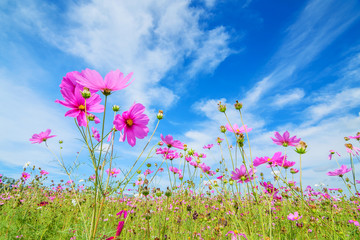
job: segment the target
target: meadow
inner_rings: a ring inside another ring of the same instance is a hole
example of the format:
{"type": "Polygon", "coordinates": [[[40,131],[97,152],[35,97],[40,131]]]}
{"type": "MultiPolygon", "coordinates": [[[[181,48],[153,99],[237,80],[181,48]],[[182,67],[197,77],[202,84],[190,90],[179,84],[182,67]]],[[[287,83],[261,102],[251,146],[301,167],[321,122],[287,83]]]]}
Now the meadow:
{"type": "MultiPolygon", "coordinates": [[[[26,164],[19,179],[12,179],[0,174],[0,239],[106,239],[203,239],[208,240],[233,239],[360,239],[359,213],[360,206],[354,161],[359,161],[359,132],[344,139],[344,146],[347,150],[350,166],[342,165],[327,174],[329,178],[342,178],[343,188],[320,187],[316,189],[302,184],[302,157],[307,153],[307,144],[298,137],[286,131],[282,133],[276,132],[269,141],[273,141],[275,151],[272,156],[257,156],[251,149],[251,140],[248,133],[253,130],[243,122],[242,110],[243,106],[239,101],[230,106],[218,102],[218,110],[223,113],[227,124],[219,127],[219,136],[201,149],[194,149],[169,135],[160,134],[161,141],[154,143],[153,138],[165,114],[161,110],[156,114],[157,124],[151,133],[148,127],[149,119],[142,104],[136,102],[126,111],[119,113],[120,107],[115,105],[111,107],[114,116],[112,120],[108,120],[111,113],[106,114],[107,100],[113,92],[126,88],[131,84],[132,73],[126,76],[118,70],[109,72],[104,79],[96,71],[87,69],[81,72],[68,72],[59,86],[64,100],[55,101],[69,109],[64,116],[73,118],[78,130],[76,137],[80,137],[87,152],[88,160],[94,171],[85,179],[74,181],[74,170],[62,156],[61,151],[57,154],[47,145],[48,141],[59,141],[60,151],[62,142],[48,129],[32,136],[29,140],[35,144],[43,144],[54,156],[67,178],[58,182],[51,179],[52,174],[38,166],[26,164]],[[117,138],[125,144],[135,146],[143,138],[147,143],[139,155],[127,169],[114,168],[117,138]],[[239,112],[239,124],[231,123],[226,113],[228,107],[233,107],[239,112]],[[263,164],[275,175],[272,181],[265,181],[264,174],[256,169],[263,164]],[[210,150],[219,160],[216,166],[207,165],[207,155],[210,150]],[[167,176],[167,187],[158,187],[156,181],[158,176],[167,176]],[[299,159],[287,159],[289,150],[298,153],[299,159]],[[112,123],[112,129],[105,128],[106,120],[112,123]],[[102,115],[101,121],[94,113],[102,115]],[[103,94],[103,100],[98,93],[103,94]]],[[[339,153],[330,149],[328,158],[338,162],[339,153]]]]}

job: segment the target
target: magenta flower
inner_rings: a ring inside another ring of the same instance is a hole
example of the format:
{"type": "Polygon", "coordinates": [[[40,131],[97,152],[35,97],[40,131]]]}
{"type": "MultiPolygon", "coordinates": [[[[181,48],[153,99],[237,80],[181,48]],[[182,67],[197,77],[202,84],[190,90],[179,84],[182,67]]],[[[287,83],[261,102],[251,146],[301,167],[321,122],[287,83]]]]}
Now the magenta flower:
{"type": "Polygon", "coordinates": [[[232,129],[231,126],[228,124],[226,124],[226,127],[228,131],[235,133],[242,133],[249,132],[253,129],[252,128],[248,128],[247,125],[244,125],[240,127],[236,124],[232,125],[232,129]]]}
{"type": "Polygon", "coordinates": [[[113,123],[118,131],[124,130],[124,134],[121,134],[120,139],[122,142],[127,138],[128,143],[133,147],[136,143],[136,138],[143,139],[148,135],[149,130],[147,126],[149,119],[147,115],[143,114],[145,108],[142,104],[138,103],[132,105],[129,110],[122,113],[123,115],[117,114],[113,123]]]}
{"type": "Polygon", "coordinates": [[[295,221],[296,221],[302,218],[302,216],[299,216],[298,212],[294,212],[294,214],[291,213],[287,216],[288,220],[295,221]]]}
{"type": "Polygon", "coordinates": [[[235,180],[239,180],[238,182],[242,183],[245,182],[249,182],[249,181],[254,179],[254,174],[256,173],[256,169],[248,169],[248,173],[245,166],[243,165],[239,168],[241,169],[236,168],[234,172],[233,170],[232,173],[231,179],[235,180]]]}
{"type": "Polygon", "coordinates": [[[172,136],[170,135],[168,135],[164,138],[162,134],[160,136],[164,144],[165,144],[169,147],[168,148],[174,147],[175,148],[181,149],[184,149],[184,144],[182,143],[178,140],[174,140],[172,136]]]}
{"type": "Polygon", "coordinates": [[[48,129],[44,132],[40,132],[39,134],[33,134],[32,138],[30,139],[29,140],[33,143],[31,144],[37,143],[41,144],[42,142],[46,142],[47,139],[55,137],[57,135],[52,135],[50,136],[51,131],[52,130],[48,129]]]}
{"type": "Polygon", "coordinates": [[[285,146],[283,147],[291,146],[295,146],[299,143],[301,139],[297,139],[296,136],[294,136],[290,138],[290,135],[288,131],[286,131],[282,136],[278,133],[280,132],[275,132],[275,135],[276,139],[272,138],[271,138],[275,144],[285,146]]]}
{"type": "Polygon", "coordinates": [[[210,150],[213,146],[213,144],[209,144],[204,146],[203,145],[203,149],[209,149],[210,150]]]}
{"type": "Polygon", "coordinates": [[[208,173],[210,170],[210,166],[208,166],[204,163],[202,163],[199,165],[199,169],[200,167],[204,173],[208,173]]]}
{"type": "Polygon", "coordinates": [[[295,165],[297,163],[295,162],[288,161],[287,162],[286,157],[282,159],[280,158],[279,157],[276,161],[276,165],[279,166],[280,166],[286,169],[295,165]]]}
{"type": "Polygon", "coordinates": [[[50,173],[44,170],[41,170],[40,173],[42,175],[48,175],[50,173]]]}
{"type": "Polygon", "coordinates": [[[358,221],[354,220],[350,220],[347,222],[351,223],[355,224],[354,225],[359,227],[360,225],[358,221]]]}
{"type": "Polygon", "coordinates": [[[273,156],[272,158],[266,156],[264,157],[258,158],[260,157],[256,157],[253,162],[254,166],[256,167],[263,164],[268,163],[270,165],[277,165],[278,162],[283,162],[287,158],[286,154],[285,156],[281,156],[282,152],[276,152],[273,156]]]}
{"type": "Polygon", "coordinates": [[[144,175],[146,176],[154,172],[149,169],[147,169],[146,171],[145,169],[144,175]]]}
{"type": "Polygon", "coordinates": [[[335,153],[339,156],[341,155],[339,153],[334,151],[335,150],[329,150],[330,154],[329,155],[329,160],[332,160],[332,155],[336,154],[335,153]]]}
{"type": "MultiPolygon", "coordinates": [[[[123,229],[125,222],[126,221],[119,221],[119,223],[117,227],[117,231],[115,236],[105,239],[108,240],[117,239],[118,235],[119,237],[123,229]]],[[[125,220],[128,214],[128,212],[124,210],[123,210],[118,213],[117,214],[120,218],[123,213],[124,213],[124,218],[125,220]]]]}
{"type": "Polygon", "coordinates": [[[348,143],[346,145],[345,143],[346,151],[349,153],[354,155],[356,155],[354,154],[359,155],[360,149],[360,148],[354,147],[352,144],[348,143]]]}
{"type": "Polygon", "coordinates": [[[190,156],[185,156],[185,160],[188,162],[190,162],[192,159],[192,157],[190,156]]]}
{"type": "Polygon", "coordinates": [[[169,170],[175,174],[179,173],[177,174],[181,175],[182,171],[182,170],[175,167],[170,166],[169,169],[169,170]]]}
{"type": "Polygon", "coordinates": [[[110,176],[116,177],[119,173],[120,175],[120,169],[112,168],[114,169],[109,170],[111,169],[107,169],[106,172],[109,176],[110,173],[110,176]]]}
{"type": "Polygon", "coordinates": [[[111,71],[106,75],[104,81],[101,75],[96,71],[94,70],[86,69],[81,72],[81,74],[85,77],[83,78],[78,78],[76,82],[90,89],[99,90],[105,95],[110,95],[112,91],[115,91],[123,89],[130,85],[133,80],[129,82],[130,78],[132,77],[133,73],[128,74],[125,78],[124,75],[120,70],[111,71]]]}
{"type": "Polygon", "coordinates": [[[26,180],[30,178],[30,174],[25,172],[22,173],[22,177],[25,181],[26,180]]]}
{"type": "Polygon", "coordinates": [[[227,235],[231,234],[231,240],[241,240],[241,237],[244,237],[244,239],[248,240],[247,239],[246,235],[242,233],[238,233],[238,231],[234,230],[236,231],[230,231],[224,236],[229,236],[227,235]]]}
{"type": "Polygon", "coordinates": [[[342,165],[340,169],[337,169],[332,172],[331,171],[326,174],[329,176],[337,176],[341,177],[346,173],[351,171],[352,170],[351,168],[347,168],[347,166],[346,165],[342,165]]]}
{"type": "Polygon", "coordinates": [[[295,168],[291,168],[290,171],[292,174],[295,174],[299,172],[299,170],[295,168]]]}
{"type": "Polygon", "coordinates": [[[92,127],[93,138],[94,137],[99,143],[101,140],[101,138],[99,132],[96,128],[92,127]]]}
{"type": "MultiPolygon", "coordinates": [[[[347,138],[354,139],[360,139],[360,135],[356,135],[358,136],[350,136],[347,138]]],[[[358,134],[359,134],[359,133],[358,132],[358,134]]]]}
{"type": "MultiPolygon", "coordinates": [[[[101,99],[98,94],[91,94],[90,98],[86,99],[82,96],[81,91],[84,89],[80,85],[76,85],[73,92],[68,88],[63,87],[60,91],[65,100],[56,100],[55,102],[60,104],[71,109],[65,113],[65,116],[76,117],[78,122],[79,126],[87,126],[87,121],[85,111],[86,108],[86,112],[90,117],[90,112],[100,113],[104,111],[104,106],[100,105],[101,99]]],[[[92,115],[93,121],[94,119],[96,123],[101,121],[94,115],[92,115]]]]}

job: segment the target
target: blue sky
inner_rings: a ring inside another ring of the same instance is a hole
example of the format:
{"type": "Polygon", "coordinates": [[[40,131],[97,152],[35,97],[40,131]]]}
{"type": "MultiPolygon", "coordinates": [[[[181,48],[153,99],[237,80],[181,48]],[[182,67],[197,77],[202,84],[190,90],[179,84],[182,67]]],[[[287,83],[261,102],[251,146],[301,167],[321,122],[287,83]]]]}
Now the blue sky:
{"type": "MultiPolygon", "coordinates": [[[[49,142],[51,147],[57,149],[57,140],[63,139],[65,159],[70,163],[81,146],[72,119],[63,117],[66,109],[53,101],[62,98],[58,88],[62,78],[69,71],[80,71],[86,68],[96,69],[104,76],[111,70],[119,69],[125,73],[134,72],[134,82],[127,88],[110,96],[110,104],[119,104],[124,111],[135,101],[144,104],[151,119],[149,127],[150,131],[154,128],[156,111],[163,109],[166,116],[161,122],[154,142],[158,141],[160,133],[171,135],[199,151],[204,144],[213,143],[219,135],[219,126],[226,123],[224,116],[216,110],[219,99],[227,104],[229,116],[233,123],[241,124],[238,115],[231,107],[236,99],[244,104],[243,112],[245,123],[254,129],[250,136],[254,156],[270,155],[282,149],[272,143],[270,138],[276,130],[282,132],[286,130],[307,142],[309,151],[302,159],[307,183],[337,183],[336,179],[326,176],[326,172],[337,168],[336,163],[328,160],[328,150],[333,149],[342,154],[341,163],[348,164],[343,137],[356,135],[360,125],[359,113],[360,109],[360,3],[354,0],[344,1],[330,1],[313,0],[307,1],[213,0],[191,1],[180,0],[118,1],[112,0],[76,1],[5,0],[0,2],[0,78],[2,110],[0,114],[0,130],[2,137],[0,141],[0,173],[15,177],[20,174],[23,164],[28,161],[58,174],[57,164],[42,145],[30,145],[28,140],[32,134],[51,128],[58,138],[49,142]]],[[[134,148],[118,143],[118,153],[121,157],[116,166],[127,167],[147,141],[143,140],[134,148]]],[[[219,158],[214,150],[207,163],[214,167],[219,158]]],[[[86,165],[78,172],[82,176],[88,176],[90,169],[86,165]]],[[[298,161],[298,156],[290,152],[290,160],[298,161]]]]}

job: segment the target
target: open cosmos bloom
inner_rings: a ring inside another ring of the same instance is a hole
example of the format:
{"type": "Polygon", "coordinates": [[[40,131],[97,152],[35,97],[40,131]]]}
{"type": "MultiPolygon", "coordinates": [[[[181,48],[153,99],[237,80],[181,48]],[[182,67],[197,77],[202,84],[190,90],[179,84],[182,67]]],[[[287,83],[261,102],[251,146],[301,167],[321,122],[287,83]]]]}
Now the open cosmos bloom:
{"type": "Polygon", "coordinates": [[[148,116],[144,114],[145,108],[142,104],[138,103],[132,105],[129,110],[122,113],[123,115],[117,114],[113,123],[118,131],[124,130],[124,133],[120,137],[120,141],[124,141],[127,138],[128,143],[133,147],[136,143],[136,138],[143,139],[148,135],[149,129],[146,125],[148,124],[149,120],[148,116]]]}
{"type": "Polygon", "coordinates": [[[40,173],[42,175],[48,175],[50,173],[44,170],[41,170],[40,173]]]}
{"type": "Polygon", "coordinates": [[[81,72],[81,73],[84,77],[82,78],[78,78],[76,82],[90,89],[100,91],[105,95],[109,95],[112,93],[111,92],[123,89],[130,85],[133,80],[129,82],[133,74],[133,73],[128,74],[125,78],[124,75],[120,70],[111,71],[106,75],[104,81],[101,75],[96,71],[94,70],[86,69],[81,72]]]}
{"type": "Polygon", "coordinates": [[[229,236],[227,235],[231,234],[231,240],[241,240],[241,236],[242,237],[247,240],[247,238],[245,234],[241,233],[239,233],[239,232],[235,230],[236,231],[230,231],[224,236],[229,236]]]}
{"type": "Polygon", "coordinates": [[[40,132],[39,134],[33,134],[32,138],[28,139],[33,143],[31,144],[37,143],[41,144],[41,143],[46,141],[47,139],[55,137],[57,135],[50,135],[51,131],[52,130],[48,129],[44,132],[40,132]]]}
{"type": "Polygon", "coordinates": [[[165,144],[169,147],[168,148],[174,147],[175,148],[181,149],[184,149],[184,144],[179,141],[180,140],[174,140],[172,136],[171,135],[167,135],[165,138],[162,134],[160,136],[164,144],[165,144]]]}
{"type": "Polygon", "coordinates": [[[30,174],[25,172],[22,173],[22,177],[25,181],[26,180],[30,178],[30,174]]]}
{"type": "Polygon", "coordinates": [[[109,176],[109,173],[111,177],[112,176],[116,177],[120,172],[120,170],[115,168],[111,169],[112,170],[108,169],[107,168],[106,172],[109,176]]]}
{"type": "Polygon", "coordinates": [[[101,138],[99,132],[96,128],[92,127],[93,138],[94,137],[99,143],[101,140],[101,138]]]}
{"type": "MultiPolygon", "coordinates": [[[[70,81],[69,83],[67,80],[65,85],[64,83],[64,78],[60,85],[61,89],[60,91],[64,99],[65,100],[56,100],[55,102],[60,104],[71,109],[65,113],[65,116],[73,117],[77,119],[79,126],[87,126],[87,121],[86,114],[88,115],[92,112],[99,113],[104,111],[104,106],[100,105],[101,99],[98,94],[92,93],[90,97],[86,99],[83,97],[81,92],[85,89],[83,86],[78,84],[76,85],[70,85],[75,83],[70,81]],[[87,111],[85,115],[85,110],[87,111]]],[[[94,122],[99,124],[100,120],[92,114],[94,122]]]]}
{"type": "Polygon", "coordinates": [[[256,167],[263,164],[268,163],[270,165],[277,165],[278,162],[281,163],[285,161],[286,161],[287,157],[286,155],[282,156],[281,157],[282,152],[276,152],[273,156],[272,158],[265,156],[260,158],[258,157],[255,158],[253,162],[254,166],[256,167]]]}
{"type": "Polygon", "coordinates": [[[275,139],[273,138],[271,138],[275,144],[285,146],[283,147],[291,146],[295,146],[299,143],[301,139],[297,139],[296,136],[294,136],[290,138],[290,135],[288,131],[287,131],[281,136],[279,132],[275,132],[275,139]]]}
{"type": "Polygon", "coordinates": [[[359,155],[360,149],[360,148],[354,147],[352,144],[348,143],[346,145],[345,143],[346,151],[349,153],[354,155],[356,155],[354,154],[359,155]]]}
{"type": "Polygon", "coordinates": [[[232,127],[228,124],[226,124],[226,127],[228,131],[235,133],[242,133],[249,132],[253,129],[252,128],[248,128],[247,125],[244,125],[240,127],[236,124],[232,125],[232,127]]]}
{"type": "Polygon", "coordinates": [[[294,212],[294,214],[291,213],[287,216],[288,220],[295,221],[296,221],[302,218],[302,216],[299,216],[298,212],[294,212]]]}
{"type": "Polygon", "coordinates": [[[235,171],[232,171],[232,174],[231,179],[236,180],[241,183],[246,182],[246,183],[254,179],[254,174],[256,173],[256,169],[249,168],[248,171],[247,171],[245,166],[243,165],[239,168],[235,168],[235,171]]]}
{"type": "Polygon", "coordinates": [[[210,150],[213,146],[213,144],[209,144],[204,146],[203,145],[203,149],[209,149],[210,150]]]}
{"type": "Polygon", "coordinates": [[[327,174],[329,176],[338,176],[342,177],[345,173],[349,172],[353,169],[349,168],[348,169],[346,165],[342,165],[340,169],[337,169],[331,172],[330,170],[327,174]]]}

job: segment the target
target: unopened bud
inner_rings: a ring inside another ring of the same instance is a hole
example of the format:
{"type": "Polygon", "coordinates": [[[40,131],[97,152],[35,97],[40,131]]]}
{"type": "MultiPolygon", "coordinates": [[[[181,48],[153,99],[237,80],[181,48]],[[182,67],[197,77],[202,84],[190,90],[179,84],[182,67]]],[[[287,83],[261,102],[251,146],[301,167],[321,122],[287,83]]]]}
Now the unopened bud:
{"type": "Polygon", "coordinates": [[[236,110],[241,110],[242,106],[242,103],[239,103],[236,99],[236,104],[235,102],[234,106],[236,110]]]}
{"type": "Polygon", "coordinates": [[[63,140],[59,140],[59,144],[62,144],[63,142],[63,140]]]}
{"type": "Polygon", "coordinates": [[[83,98],[87,99],[91,97],[91,93],[88,88],[84,88],[83,92],[82,90],[81,93],[83,98]]]}
{"type": "Polygon", "coordinates": [[[120,106],[117,105],[113,105],[112,109],[114,112],[118,112],[120,110],[120,106]]]}
{"type": "Polygon", "coordinates": [[[344,137],[345,142],[346,141],[349,141],[351,139],[348,137],[344,137]]]}
{"type": "Polygon", "coordinates": [[[226,105],[221,104],[221,100],[218,104],[218,110],[221,112],[225,112],[226,110],[226,105]]]}
{"type": "Polygon", "coordinates": [[[159,120],[163,119],[163,111],[161,110],[160,109],[157,115],[157,119],[159,120]]]}
{"type": "Polygon", "coordinates": [[[224,132],[225,134],[226,130],[225,126],[220,126],[220,130],[223,134],[224,132]]]}

